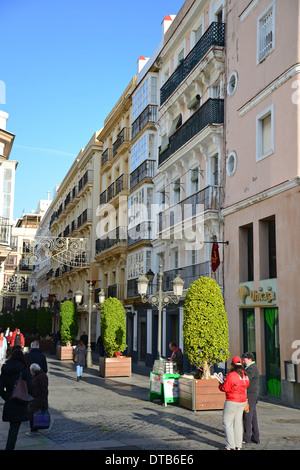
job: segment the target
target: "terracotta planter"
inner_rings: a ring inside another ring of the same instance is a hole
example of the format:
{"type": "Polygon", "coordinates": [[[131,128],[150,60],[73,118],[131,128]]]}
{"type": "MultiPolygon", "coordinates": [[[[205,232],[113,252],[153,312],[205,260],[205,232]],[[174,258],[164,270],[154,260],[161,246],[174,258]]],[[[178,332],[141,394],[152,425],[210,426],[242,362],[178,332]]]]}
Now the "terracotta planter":
{"type": "Polygon", "coordinates": [[[73,347],[71,346],[63,346],[59,345],[58,347],[57,345],[57,358],[61,360],[73,360],[73,347]]]}
{"type": "Polygon", "coordinates": [[[206,410],[223,409],[225,401],[225,393],[221,392],[218,387],[219,383],[217,379],[200,380],[199,379],[180,377],[179,380],[179,405],[194,411],[206,410]]]}
{"type": "Polygon", "coordinates": [[[127,357],[121,356],[123,357],[113,357],[115,358],[101,357],[99,359],[99,375],[102,377],[126,377],[131,376],[131,357],[127,357]]]}

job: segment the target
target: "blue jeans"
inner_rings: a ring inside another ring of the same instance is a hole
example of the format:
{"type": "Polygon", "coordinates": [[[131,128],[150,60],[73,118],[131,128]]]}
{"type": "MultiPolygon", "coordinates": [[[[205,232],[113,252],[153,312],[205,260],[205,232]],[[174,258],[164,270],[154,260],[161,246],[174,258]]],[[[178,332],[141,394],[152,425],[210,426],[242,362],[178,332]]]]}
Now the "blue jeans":
{"type": "Polygon", "coordinates": [[[77,365],[76,368],[77,373],[77,377],[82,376],[83,370],[83,366],[77,365]]]}

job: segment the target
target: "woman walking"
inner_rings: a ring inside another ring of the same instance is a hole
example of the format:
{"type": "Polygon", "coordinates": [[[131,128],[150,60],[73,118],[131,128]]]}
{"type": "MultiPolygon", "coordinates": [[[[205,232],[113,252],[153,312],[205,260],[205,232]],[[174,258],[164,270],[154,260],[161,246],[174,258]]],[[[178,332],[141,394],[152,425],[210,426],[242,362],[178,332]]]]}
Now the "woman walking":
{"type": "Polygon", "coordinates": [[[28,389],[28,393],[32,395],[32,382],[30,373],[27,367],[27,362],[23,353],[20,349],[15,349],[2,367],[2,370],[0,378],[0,395],[6,403],[4,403],[2,421],[10,423],[9,431],[6,446],[6,450],[14,450],[20,426],[23,421],[29,421],[28,408],[28,404],[25,402],[19,402],[11,398],[14,386],[19,377],[26,381],[28,389]]]}
{"type": "Polygon", "coordinates": [[[34,413],[39,410],[45,411],[48,410],[48,379],[47,375],[36,362],[30,365],[30,372],[32,376],[32,384],[33,386],[32,391],[32,395],[34,400],[29,403],[30,430],[30,431],[25,434],[29,435],[34,435],[38,432],[38,428],[34,427],[34,413]]]}
{"type": "Polygon", "coordinates": [[[227,376],[225,382],[219,385],[220,390],[226,393],[226,399],[223,412],[223,423],[226,440],[226,450],[239,450],[242,448],[243,434],[243,413],[247,403],[247,395],[246,390],[249,385],[249,379],[245,373],[242,365],[242,361],[240,357],[236,356],[232,358],[231,370],[227,376]]]}
{"type": "Polygon", "coordinates": [[[83,341],[81,339],[78,344],[74,350],[73,353],[75,357],[76,369],[77,377],[77,381],[79,381],[82,377],[83,370],[83,366],[85,366],[86,360],[86,346],[85,346],[83,341]]]}
{"type": "Polygon", "coordinates": [[[1,332],[0,335],[0,367],[4,363],[6,359],[7,345],[7,341],[5,335],[4,337],[4,332],[1,332]]]}

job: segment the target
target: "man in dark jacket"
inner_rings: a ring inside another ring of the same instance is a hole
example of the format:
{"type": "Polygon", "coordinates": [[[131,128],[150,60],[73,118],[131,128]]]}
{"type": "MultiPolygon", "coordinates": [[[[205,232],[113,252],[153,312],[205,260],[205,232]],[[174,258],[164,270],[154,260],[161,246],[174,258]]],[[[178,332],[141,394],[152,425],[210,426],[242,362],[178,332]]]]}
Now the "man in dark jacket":
{"type": "Polygon", "coordinates": [[[259,436],[259,432],[257,416],[256,405],[258,401],[259,393],[259,379],[260,375],[259,370],[254,360],[254,356],[251,352],[247,352],[242,355],[243,364],[245,368],[245,372],[249,378],[250,382],[249,386],[247,390],[247,397],[249,405],[249,413],[244,413],[243,417],[244,427],[244,433],[243,440],[245,443],[249,443],[253,442],[257,444],[260,442],[259,436]]]}
{"type": "Polygon", "coordinates": [[[38,364],[45,373],[48,371],[47,362],[45,355],[39,350],[39,342],[34,340],[31,344],[31,351],[27,354],[26,355],[26,359],[28,364],[28,368],[30,368],[30,365],[34,363],[38,364]]]}
{"type": "Polygon", "coordinates": [[[174,362],[177,364],[178,372],[181,374],[183,374],[183,355],[181,349],[177,346],[175,342],[171,342],[169,345],[170,350],[172,351],[172,355],[171,356],[170,361],[174,362]]]}

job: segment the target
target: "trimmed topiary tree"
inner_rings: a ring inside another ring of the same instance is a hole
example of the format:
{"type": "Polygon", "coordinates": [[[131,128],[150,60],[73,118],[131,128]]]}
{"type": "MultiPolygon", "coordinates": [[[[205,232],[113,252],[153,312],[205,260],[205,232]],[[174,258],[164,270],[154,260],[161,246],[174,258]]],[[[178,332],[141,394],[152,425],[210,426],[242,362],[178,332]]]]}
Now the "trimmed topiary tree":
{"type": "Polygon", "coordinates": [[[116,298],[110,297],[104,301],[101,311],[101,335],[103,340],[104,350],[108,357],[113,357],[116,352],[121,353],[127,348],[126,339],[126,315],[125,310],[121,302],[116,298]]]}
{"type": "Polygon", "coordinates": [[[63,344],[70,345],[78,333],[78,321],[77,310],[75,304],[71,301],[66,301],[62,303],[60,312],[61,322],[60,327],[61,339],[63,344]]]}
{"type": "Polygon", "coordinates": [[[214,279],[206,277],[203,277],[193,282],[188,289],[186,295],[184,308],[183,331],[184,352],[188,356],[190,363],[199,369],[203,368],[203,378],[209,378],[211,365],[228,360],[229,356],[229,350],[228,321],[222,294],[218,284],[214,279]]]}

